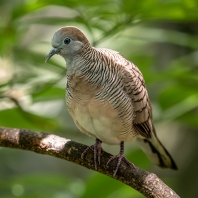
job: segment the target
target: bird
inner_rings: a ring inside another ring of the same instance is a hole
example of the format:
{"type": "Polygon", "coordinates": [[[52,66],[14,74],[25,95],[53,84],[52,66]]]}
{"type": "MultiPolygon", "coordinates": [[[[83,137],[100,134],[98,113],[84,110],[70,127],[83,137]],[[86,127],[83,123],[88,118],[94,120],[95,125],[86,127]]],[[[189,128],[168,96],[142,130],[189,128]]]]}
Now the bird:
{"type": "Polygon", "coordinates": [[[118,160],[113,175],[115,177],[123,160],[130,166],[135,167],[124,155],[124,142],[130,142],[137,141],[144,152],[153,163],[163,168],[168,168],[177,170],[177,166],[172,157],[160,141],[157,135],[153,124],[152,113],[152,108],[142,73],[135,64],[128,60],[118,52],[107,48],[97,48],[93,47],[81,29],[74,26],[66,26],[58,29],[54,34],[51,41],[52,48],[46,57],[46,62],[56,54],[61,56],[65,59],[67,69],[66,76],[67,81],[66,86],[66,106],[77,127],[82,133],[95,138],[95,144],[91,145],[82,153],[81,157],[84,158],[88,151],[91,150],[94,152],[94,166],[96,170],[100,164],[101,151],[103,153],[102,143],[110,145],[119,145],[120,149],[119,153],[111,157],[107,163],[107,167],[114,160],[118,160]]]}

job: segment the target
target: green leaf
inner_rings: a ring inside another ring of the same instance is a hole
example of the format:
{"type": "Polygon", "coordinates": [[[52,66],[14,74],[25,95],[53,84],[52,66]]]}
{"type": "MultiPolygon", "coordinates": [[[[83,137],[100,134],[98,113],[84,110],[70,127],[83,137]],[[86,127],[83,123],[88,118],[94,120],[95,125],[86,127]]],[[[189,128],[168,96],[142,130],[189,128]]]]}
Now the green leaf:
{"type": "Polygon", "coordinates": [[[58,87],[54,87],[48,88],[48,87],[47,85],[44,89],[39,92],[34,93],[32,94],[33,100],[33,102],[43,101],[47,101],[59,99],[64,99],[65,97],[65,89],[60,88],[58,87]]]}
{"type": "Polygon", "coordinates": [[[49,130],[51,131],[57,129],[57,124],[55,120],[54,119],[46,118],[41,116],[26,112],[19,108],[11,108],[13,109],[8,109],[0,111],[0,126],[18,128],[25,128],[35,130],[49,130]]]}

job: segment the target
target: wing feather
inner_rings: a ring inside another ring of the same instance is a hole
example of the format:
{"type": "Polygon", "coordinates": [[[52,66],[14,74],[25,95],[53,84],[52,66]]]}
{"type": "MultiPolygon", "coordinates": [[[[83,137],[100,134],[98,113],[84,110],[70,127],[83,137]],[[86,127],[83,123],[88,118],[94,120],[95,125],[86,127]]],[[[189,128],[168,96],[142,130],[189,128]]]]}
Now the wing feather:
{"type": "Polygon", "coordinates": [[[133,124],[138,134],[139,134],[145,138],[151,138],[152,133],[156,134],[155,133],[153,128],[152,119],[152,108],[150,103],[148,94],[146,89],[145,84],[142,73],[140,71],[134,64],[126,59],[121,55],[117,52],[112,50],[102,48],[98,48],[96,49],[105,55],[109,54],[108,55],[108,57],[114,60],[115,64],[117,64],[121,66],[122,75],[121,76],[123,80],[124,85],[124,89],[131,100],[133,105],[134,111],[134,119],[132,124],[133,124]]]}
{"type": "Polygon", "coordinates": [[[128,63],[125,67],[123,78],[124,85],[128,88],[126,88],[128,94],[131,99],[133,104],[135,117],[133,123],[135,128],[140,135],[146,138],[150,138],[153,131],[152,118],[152,110],[145,84],[142,74],[136,66],[132,63],[128,61],[128,63]]]}

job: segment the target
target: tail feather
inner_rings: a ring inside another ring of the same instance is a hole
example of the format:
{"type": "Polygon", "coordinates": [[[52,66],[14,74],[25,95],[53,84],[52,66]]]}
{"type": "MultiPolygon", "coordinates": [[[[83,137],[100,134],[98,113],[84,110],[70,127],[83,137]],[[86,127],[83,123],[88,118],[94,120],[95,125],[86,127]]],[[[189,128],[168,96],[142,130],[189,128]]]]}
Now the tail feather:
{"type": "Polygon", "coordinates": [[[171,156],[164,146],[162,144],[158,138],[154,135],[149,139],[138,138],[136,139],[138,143],[141,148],[145,153],[147,155],[151,162],[163,168],[168,168],[176,170],[178,169],[176,164],[171,156]]]}

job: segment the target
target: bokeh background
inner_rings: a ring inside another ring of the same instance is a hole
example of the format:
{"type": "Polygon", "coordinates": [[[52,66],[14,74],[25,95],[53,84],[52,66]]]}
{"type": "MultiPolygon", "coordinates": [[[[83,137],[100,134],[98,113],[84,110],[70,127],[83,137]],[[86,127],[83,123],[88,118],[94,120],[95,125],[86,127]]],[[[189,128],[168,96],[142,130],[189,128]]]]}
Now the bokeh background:
{"type": "MultiPolygon", "coordinates": [[[[163,170],[151,164],[143,153],[135,143],[126,143],[126,155],[133,163],[142,168],[155,173],[182,197],[198,197],[198,71],[198,1],[194,0],[100,0],[58,0],[54,1],[50,0],[0,0],[0,126],[25,128],[57,134],[88,145],[94,144],[94,140],[80,133],[74,125],[72,120],[67,112],[65,104],[65,75],[66,71],[64,60],[58,56],[54,56],[48,63],[44,63],[45,57],[51,48],[50,40],[55,30],[63,26],[72,25],[81,28],[95,47],[102,47],[114,49],[136,64],[143,73],[153,107],[155,125],[160,139],[172,155],[179,167],[179,171],[163,170]]],[[[144,196],[127,186],[108,177],[63,160],[30,152],[5,148],[0,148],[0,197],[5,198],[19,197],[28,198],[66,198],[87,198],[91,197],[100,198],[126,198],[133,197],[140,198],[144,196]]],[[[105,149],[115,155],[119,150],[118,146],[105,146],[105,149]]]]}

